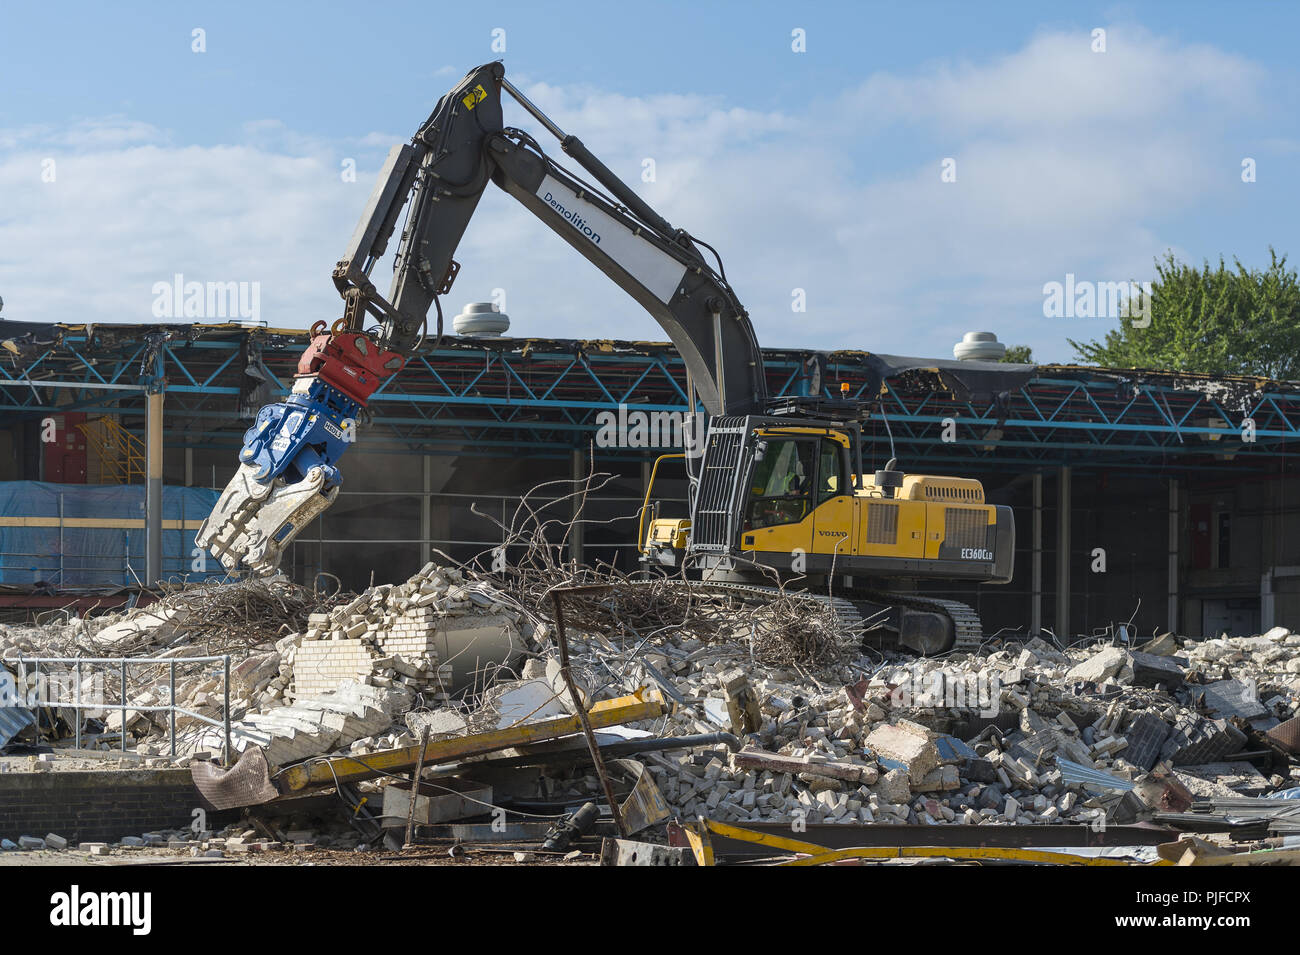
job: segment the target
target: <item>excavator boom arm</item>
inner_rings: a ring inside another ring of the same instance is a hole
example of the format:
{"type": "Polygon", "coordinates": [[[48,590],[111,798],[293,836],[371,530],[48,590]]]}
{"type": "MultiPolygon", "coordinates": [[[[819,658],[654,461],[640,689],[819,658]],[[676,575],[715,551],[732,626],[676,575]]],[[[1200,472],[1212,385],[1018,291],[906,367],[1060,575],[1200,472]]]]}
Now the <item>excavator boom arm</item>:
{"type": "Polygon", "coordinates": [[[441,100],[410,142],[392,149],[333,280],[344,300],[344,314],[327,333],[320,322],[300,365],[293,393],[284,402],[264,407],[245,438],[240,467],[196,538],[233,571],[244,565],[262,574],[273,573],[284,549],[310,519],[330,505],[342,479],[335,464],[356,435],[356,418],[374,390],[424,344],[430,309],[437,308],[437,335],[443,333],[440,297],[449,291],[459,268],[453,257],[489,180],[510,194],[639,303],[657,320],[684,360],[695,395],[710,415],[760,414],[767,398],[761,352],[748,315],[718,268],[712,268],[689,233],[673,227],[573,136],[565,134],[505,78],[503,64],[495,62],[475,68],[441,100]],[[550,159],[528,133],[503,125],[502,92],[508,92],[561,143],[561,148],[600,184],[594,187],[550,159]],[[404,207],[408,214],[398,244],[392,285],[385,296],[372,283],[371,273],[386,251],[404,207]],[[382,328],[376,341],[363,331],[367,315],[378,319],[382,328]]]}

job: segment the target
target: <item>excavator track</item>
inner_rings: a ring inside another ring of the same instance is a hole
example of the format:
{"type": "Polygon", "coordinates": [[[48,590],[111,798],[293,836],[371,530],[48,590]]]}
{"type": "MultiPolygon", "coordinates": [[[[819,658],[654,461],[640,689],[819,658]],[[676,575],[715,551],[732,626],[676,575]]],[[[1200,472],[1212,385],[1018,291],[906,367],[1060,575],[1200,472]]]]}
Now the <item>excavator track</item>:
{"type": "Polygon", "coordinates": [[[972,607],[959,601],[891,591],[864,591],[854,590],[849,592],[854,598],[878,604],[891,604],[919,611],[942,614],[952,623],[954,637],[953,643],[948,652],[977,652],[983,643],[982,625],[978,615],[972,607]]]}
{"type": "Polygon", "coordinates": [[[863,640],[880,650],[911,650],[899,643],[895,633],[892,640],[884,637],[890,632],[887,628],[866,630],[866,621],[885,607],[904,607],[911,610],[942,615],[950,621],[954,636],[953,644],[943,652],[977,652],[982,644],[983,639],[981,622],[975,610],[967,604],[954,600],[888,591],[848,590],[842,595],[823,594],[808,590],[784,591],[772,586],[722,581],[683,581],[681,585],[699,591],[767,599],[783,594],[829,606],[844,622],[844,629],[850,632],[865,632],[863,640]]]}

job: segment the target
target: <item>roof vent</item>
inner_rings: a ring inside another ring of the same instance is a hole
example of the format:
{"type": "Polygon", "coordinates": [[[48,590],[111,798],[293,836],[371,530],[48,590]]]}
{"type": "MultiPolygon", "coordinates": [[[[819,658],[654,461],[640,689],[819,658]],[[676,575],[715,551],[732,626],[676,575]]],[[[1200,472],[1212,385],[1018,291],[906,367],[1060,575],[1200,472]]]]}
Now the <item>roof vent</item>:
{"type": "Polygon", "coordinates": [[[470,303],[465,305],[461,313],[454,317],[453,324],[456,334],[473,337],[502,337],[510,327],[510,321],[507,315],[501,312],[494,303],[470,303]]]}
{"type": "Polygon", "coordinates": [[[966,332],[963,337],[962,341],[956,344],[953,349],[954,356],[959,360],[968,361],[999,361],[1006,355],[1006,346],[998,341],[996,334],[989,332],[966,332]]]}

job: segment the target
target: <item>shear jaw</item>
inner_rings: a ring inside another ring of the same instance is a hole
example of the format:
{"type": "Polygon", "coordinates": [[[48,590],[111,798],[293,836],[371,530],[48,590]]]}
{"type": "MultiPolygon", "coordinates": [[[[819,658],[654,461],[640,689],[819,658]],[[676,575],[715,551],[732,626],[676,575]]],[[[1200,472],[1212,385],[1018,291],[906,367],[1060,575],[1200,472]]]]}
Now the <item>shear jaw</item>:
{"type": "Polygon", "coordinates": [[[258,576],[269,576],[276,572],[284,550],[311,521],[333,503],[340,489],[337,485],[323,492],[326,475],[321,467],[310,468],[304,479],[293,483],[277,478],[269,484],[262,484],[255,479],[258,467],[242,464],[225,488],[211,514],[203,523],[196,536],[196,544],[209,550],[230,573],[238,573],[241,563],[258,576]]]}

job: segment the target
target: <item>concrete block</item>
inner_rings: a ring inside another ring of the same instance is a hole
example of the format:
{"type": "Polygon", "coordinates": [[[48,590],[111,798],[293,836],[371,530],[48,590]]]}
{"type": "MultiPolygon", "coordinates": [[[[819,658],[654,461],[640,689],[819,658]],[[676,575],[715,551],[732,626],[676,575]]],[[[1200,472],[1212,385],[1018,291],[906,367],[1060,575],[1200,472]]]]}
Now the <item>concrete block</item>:
{"type": "Polygon", "coordinates": [[[918,724],[907,721],[901,721],[895,724],[887,724],[876,727],[863,742],[866,748],[879,755],[905,764],[910,780],[917,784],[939,765],[939,754],[928,729],[918,724]]]}
{"type": "Polygon", "coordinates": [[[1144,771],[1149,771],[1157,763],[1162,748],[1171,731],[1170,726],[1161,718],[1153,713],[1143,712],[1132,718],[1125,732],[1129,744],[1124,754],[1126,760],[1136,767],[1144,771]]]}
{"type": "Polygon", "coordinates": [[[1169,657],[1143,652],[1130,652],[1129,657],[1133,671],[1133,685],[1151,687],[1162,684],[1169,690],[1177,689],[1184,683],[1184,670],[1169,657]]]}
{"type": "Polygon", "coordinates": [[[875,787],[874,791],[878,796],[881,804],[893,804],[906,803],[911,795],[911,786],[909,776],[906,770],[892,770],[884,773],[875,787]]]}
{"type": "Polygon", "coordinates": [[[962,782],[957,767],[952,765],[945,765],[931,771],[923,780],[913,785],[914,791],[921,792],[953,791],[961,788],[962,782]]]}
{"type": "MultiPolygon", "coordinates": [[[[414,819],[417,824],[431,824],[456,820],[484,814],[489,809],[483,804],[492,802],[493,791],[491,786],[458,779],[440,780],[436,787],[427,783],[422,783],[415,800],[414,819]]],[[[382,825],[386,828],[405,828],[410,809],[411,785],[408,780],[387,785],[383,791],[382,825]]]]}
{"type": "Polygon", "coordinates": [[[1108,647],[1072,667],[1065,676],[1065,683],[1085,682],[1100,683],[1120,673],[1128,661],[1128,652],[1118,647],[1108,647]]]}
{"type": "Polygon", "coordinates": [[[1245,743],[1245,734],[1224,720],[1212,720],[1191,714],[1183,714],[1174,722],[1170,733],[1161,750],[1161,759],[1170,761],[1177,765],[1186,765],[1218,761],[1240,750],[1245,743]]]}

